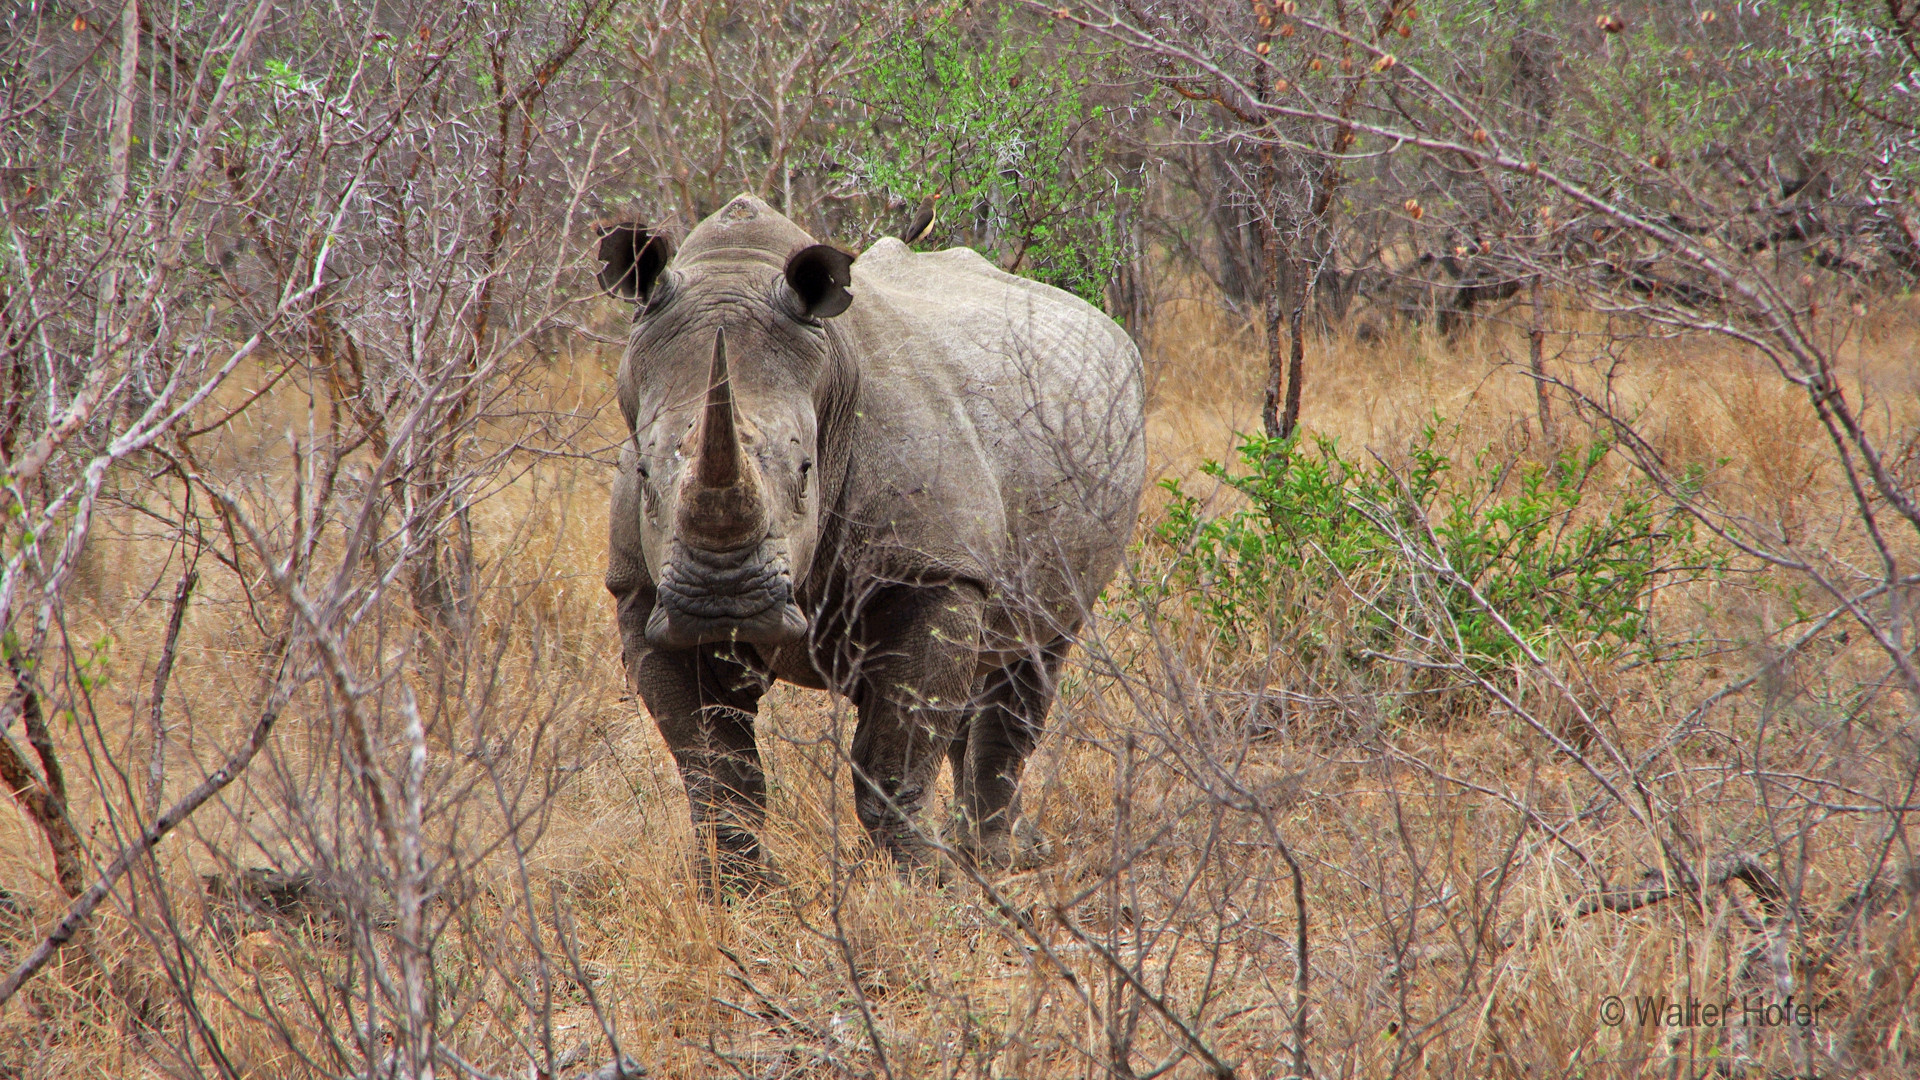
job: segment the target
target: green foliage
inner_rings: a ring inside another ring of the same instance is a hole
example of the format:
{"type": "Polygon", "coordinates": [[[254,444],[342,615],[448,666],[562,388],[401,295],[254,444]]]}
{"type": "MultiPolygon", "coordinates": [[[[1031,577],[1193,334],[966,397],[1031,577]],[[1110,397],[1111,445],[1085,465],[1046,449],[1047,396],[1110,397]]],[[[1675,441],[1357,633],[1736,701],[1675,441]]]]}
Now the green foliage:
{"type": "Polygon", "coordinates": [[[1520,649],[1488,607],[1537,649],[1558,642],[1591,655],[1618,656],[1632,649],[1652,658],[1662,650],[1652,628],[1652,598],[1662,585],[1723,572],[1726,559],[1695,536],[1692,522],[1642,479],[1606,486],[1596,476],[1611,447],[1604,439],[1569,448],[1549,464],[1511,460],[1486,450],[1458,463],[1438,444],[1437,425],[1429,424],[1410,449],[1411,464],[1403,470],[1344,456],[1330,438],[1308,448],[1254,435],[1239,447],[1243,474],[1211,461],[1205,470],[1247,497],[1250,507],[1214,517],[1175,481],[1163,482],[1173,497],[1156,534],[1178,553],[1172,573],[1155,588],[1186,593],[1201,616],[1233,644],[1254,645],[1280,627],[1313,620],[1316,599],[1343,593],[1360,599],[1345,635],[1383,652],[1412,634],[1489,671],[1512,662],[1520,649]],[[1441,559],[1459,575],[1457,579],[1420,566],[1441,559]]]}
{"type": "Polygon", "coordinates": [[[955,14],[906,28],[880,41],[857,97],[871,112],[873,121],[848,152],[848,180],[871,192],[914,205],[925,195],[939,191],[942,243],[963,242],[1005,267],[1075,293],[1097,306],[1124,251],[1123,207],[1136,192],[1110,168],[1106,148],[1082,133],[1099,128],[1104,108],[1086,100],[1094,61],[1062,34],[1036,34],[1005,13],[996,24],[968,23],[955,14]]]}
{"type": "Polygon", "coordinates": [[[272,84],[283,90],[296,91],[309,89],[307,80],[288,63],[278,58],[267,57],[262,64],[268,79],[272,84]]]}

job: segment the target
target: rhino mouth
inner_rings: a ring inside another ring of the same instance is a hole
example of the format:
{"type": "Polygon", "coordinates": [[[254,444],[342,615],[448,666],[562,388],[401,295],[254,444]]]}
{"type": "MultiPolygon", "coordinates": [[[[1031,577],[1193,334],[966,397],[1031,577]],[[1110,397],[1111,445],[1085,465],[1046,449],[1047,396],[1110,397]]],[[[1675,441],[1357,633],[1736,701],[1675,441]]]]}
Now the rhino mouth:
{"type": "Polygon", "coordinates": [[[783,548],[771,539],[729,551],[711,551],[675,542],[657,584],[656,600],[645,629],[646,640],[655,647],[682,648],[717,642],[738,642],[777,647],[805,639],[808,622],[793,600],[790,574],[783,548]]]}

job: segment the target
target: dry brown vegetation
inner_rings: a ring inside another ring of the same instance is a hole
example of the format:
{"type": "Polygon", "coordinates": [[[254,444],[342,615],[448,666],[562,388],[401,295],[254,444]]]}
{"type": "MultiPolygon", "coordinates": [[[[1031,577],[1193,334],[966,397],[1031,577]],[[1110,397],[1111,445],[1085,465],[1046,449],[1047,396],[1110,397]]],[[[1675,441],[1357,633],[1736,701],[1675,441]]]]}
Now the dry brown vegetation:
{"type": "MultiPolygon", "coordinates": [[[[1698,1075],[1720,1058],[1769,1075],[1845,1052],[1888,1078],[1909,1070],[1920,943],[1912,887],[1882,873],[1881,898],[1858,896],[1884,859],[1879,831],[1825,805],[1861,800],[1830,781],[1788,807],[1763,804],[1745,755],[1759,745],[1787,773],[1847,754],[1867,786],[1887,751],[1874,708],[1849,705],[1874,676],[1870,653],[1840,641],[1791,662],[1683,730],[1676,715],[1805,620],[1775,578],[1753,573],[1667,599],[1720,645],[1705,658],[1653,668],[1585,667],[1612,742],[1636,757],[1660,747],[1657,784],[1681,812],[1652,831],[1625,812],[1579,819],[1591,787],[1576,765],[1508,709],[1486,700],[1436,721],[1285,654],[1254,657],[1210,643],[1200,622],[1145,623],[1122,600],[1110,605],[1077,658],[1028,784],[1028,808],[1058,840],[1052,865],[995,883],[1009,912],[969,883],[931,892],[901,882],[863,849],[845,774],[846,716],[822,694],[780,688],[761,720],[772,786],[769,847],[786,884],[762,898],[722,907],[697,900],[689,871],[687,818],[670,758],[625,686],[601,587],[606,471],[590,454],[616,437],[609,348],[576,347],[545,364],[528,392],[583,422],[568,444],[584,456],[532,461],[476,502],[473,527],[482,586],[474,634],[448,653],[404,610],[383,617],[427,722],[435,801],[431,844],[499,834],[512,799],[482,788],[502,780],[536,789],[524,851],[467,852],[441,881],[435,966],[464,1008],[440,1033],[469,1062],[540,1070],[543,1038],[572,1065],[609,1057],[602,1023],[656,1075],[1079,1076],[1180,1057],[1174,1076],[1202,1068],[1155,998],[1216,1056],[1257,1077],[1290,1069],[1296,926],[1291,883],[1274,844],[1283,835],[1303,873],[1310,931],[1309,1044],[1316,1075],[1698,1075]],[[1806,919],[1782,958],[1752,928],[1770,899],[1733,884],[1620,913],[1575,914],[1590,894],[1567,852],[1602,863],[1622,888],[1661,862],[1670,835],[1699,860],[1758,853],[1806,919]],[[1600,1010],[1608,995],[1780,999],[1790,992],[1820,1009],[1810,1029],[1606,1027],[1600,1010]]],[[[305,690],[255,771],[160,854],[164,891],[132,886],[0,1019],[0,1047],[23,1075],[173,1075],[182,1016],[162,983],[187,978],[202,986],[195,1042],[239,1076],[323,1072],[329,1006],[310,997],[352,961],[329,893],[281,913],[223,908],[201,882],[263,867],[310,873],[331,840],[309,799],[329,791],[325,709],[305,690]],[[183,928],[172,963],[151,956],[166,923],[183,928]]],[[[1718,460],[1725,494],[1851,544],[1833,473],[1806,443],[1807,409],[1735,348],[1688,339],[1615,343],[1618,390],[1671,455],[1718,460]]],[[[1392,456],[1433,412],[1461,419],[1460,442],[1539,452],[1532,383],[1518,366],[1487,362],[1524,346],[1524,332],[1494,320],[1451,339],[1414,326],[1364,345],[1338,334],[1316,339],[1308,427],[1392,456]]],[[[63,632],[98,651],[97,684],[56,729],[62,760],[82,763],[69,813],[96,843],[121,828],[114,763],[88,754],[138,745],[183,548],[135,512],[102,515],[63,632]]],[[[1264,361],[1255,336],[1198,299],[1158,325],[1151,346],[1153,468],[1184,476],[1254,423],[1264,361]]],[[[263,690],[259,657],[234,632],[245,598],[216,574],[202,573],[168,695],[174,784],[187,784],[244,730],[263,690]]],[[[1850,376],[1910,431],[1920,312],[1893,300],[1845,328],[1850,376]]],[[[287,490],[282,440],[326,392],[285,379],[203,456],[287,490]]],[[[13,810],[0,817],[11,955],[64,903],[33,826],[13,810]]],[[[1591,337],[1557,333],[1550,352],[1561,378],[1592,379],[1591,337]]],[[[1127,574],[1152,574],[1168,554],[1146,542],[1127,574]]],[[[1552,695],[1521,677],[1523,703],[1552,695]]],[[[1560,323],[1600,323],[1559,308],[1560,323]]]]}

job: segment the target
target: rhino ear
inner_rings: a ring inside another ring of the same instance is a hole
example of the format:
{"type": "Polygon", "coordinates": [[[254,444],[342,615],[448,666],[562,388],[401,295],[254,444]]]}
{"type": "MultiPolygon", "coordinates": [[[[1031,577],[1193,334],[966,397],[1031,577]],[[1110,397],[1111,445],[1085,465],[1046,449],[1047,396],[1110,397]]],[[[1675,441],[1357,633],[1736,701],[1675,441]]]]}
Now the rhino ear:
{"type": "Polygon", "coordinates": [[[673,243],[664,235],[651,233],[640,223],[624,223],[600,229],[598,256],[603,265],[597,275],[600,283],[609,293],[627,300],[644,300],[673,254],[673,243]]]}
{"type": "Polygon", "coordinates": [[[807,315],[814,318],[829,318],[843,313],[854,299],[849,289],[854,256],[826,244],[815,244],[800,250],[788,260],[784,273],[786,282],[798,298],[807,315]]]}

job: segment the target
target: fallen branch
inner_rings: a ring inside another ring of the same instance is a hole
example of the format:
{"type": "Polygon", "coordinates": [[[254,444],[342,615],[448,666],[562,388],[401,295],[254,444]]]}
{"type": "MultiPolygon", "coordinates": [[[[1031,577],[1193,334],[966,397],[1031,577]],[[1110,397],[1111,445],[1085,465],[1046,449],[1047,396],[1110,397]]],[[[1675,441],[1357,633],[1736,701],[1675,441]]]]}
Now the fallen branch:
{"type": "MultiPolygon", "coordinates": [[[[1603,911],[1627,913],[1691,892],[1685,881],[1675,882],[1673,877],[1660,871],[1652,871],[1643,876],[1641,887],[1604,891],[1577,904],[1571,919],[1556,918],[1555,927],[1564,926],[1567,922],[1603,911]]],[[[1744,883],[1769,914],[1777,913],[1785,901],[1785,892],[1758,859],[1748,853],[1734,853],[1710,861],[1701,889],[1718,887],[1737,880],[1744,883]]]]}
{"type": "Polygon", "coordinates": [[[147,855],[164,837],[243,773],[264,744],[299,682],[288,674],[288,638],[282,637],[280,672],[272,691],[245,743],[221,766],[146,828],[134,842],[123,848],[95,882],[76,898],[66,915],[0,984],[0,1009],[83,928],[117,882],[136,862],[147,855]]]}
{"type": "Polygon", "coordinates": [[[572,1080],[642,1080],[650,1075],[648,1069],[632,1057],[623,1055],[619,1058],[604,1065],[588,1073],[579,1074],[572,1080]]]}

